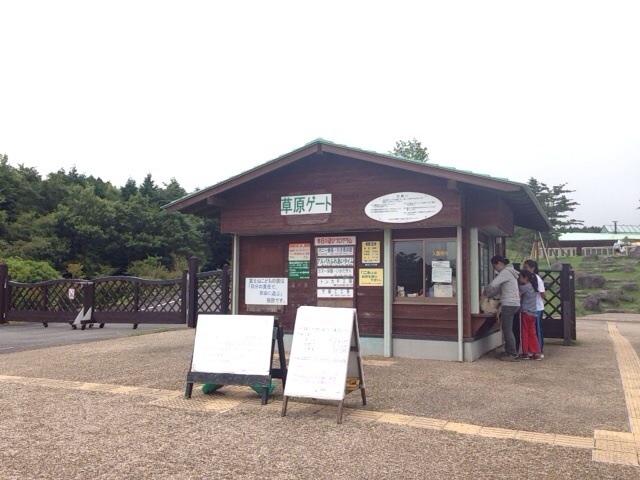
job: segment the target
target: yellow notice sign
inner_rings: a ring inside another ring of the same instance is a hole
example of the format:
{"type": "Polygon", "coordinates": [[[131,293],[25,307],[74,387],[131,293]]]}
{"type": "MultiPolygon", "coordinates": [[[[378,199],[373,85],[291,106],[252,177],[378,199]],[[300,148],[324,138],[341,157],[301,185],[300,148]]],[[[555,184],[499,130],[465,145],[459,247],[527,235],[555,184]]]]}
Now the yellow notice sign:
{"type": "Polygon", "coordinates": [[[383,268],[371,268],[369,269],[359,269],[359,286],[383,286],[383,268]]]}
{"type": "Polygon", "coordinates": [[[362,263],[366,265],[371,264],[379,265],[381,261],[381,256],[380,241],[363,241],[362,244],[362,263]]]}

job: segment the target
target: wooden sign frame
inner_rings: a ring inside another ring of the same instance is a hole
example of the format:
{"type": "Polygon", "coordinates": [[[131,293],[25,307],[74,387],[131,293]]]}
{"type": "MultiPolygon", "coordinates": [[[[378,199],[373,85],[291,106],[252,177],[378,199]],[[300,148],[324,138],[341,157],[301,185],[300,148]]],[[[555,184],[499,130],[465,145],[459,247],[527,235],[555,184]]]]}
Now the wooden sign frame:
{"type": "Polygon", "coordinates": [[[289,397],[303,397],[338,401],[337,423],[341,424],[345,396],[352,391],[360,390],[363,404],[366,405],[366,394],[360,347],[356,308],[345,308],[301,306],[297,312],[289,360],[288,383],[284,391],[283,403],[281,416],[286,416],[289,397]]]}
{"type": "Polygon", "coordinates": [[[194,383],[229,385],[262,386],[261,405],[267,404],[272,378],[282,379],[283,388],[286,384],[287,370],[282,327],[277,317],[271,316],[243,315],[199,315],[196,330],[196,338],[190,364],[190,369],[186,377],[185,399],[191,398],[194,383]],[[242,348],[248,346],[237,334],[230,331],[228,327],[233,322],[250,322],[253,317],[259,325],[258,336],[251,338],[251,331],[245,330],[247,334],[246,340],[251,340],[260,357],[265,353],[265,358],[250,358],[244,366],[239,364],[237,356],[234,364],[232,355],[242,352],[242,348]],[[220,346],[226,342],[229,352],[221,351],[217,352],[217,358],[207,358],[206,351],[207,335],[216,340],[220,346]],[[278,348],[279,368],[272,367],[276,344],[278,348]],[[270,356],[266,357],[269,347],[267,343],[270,339],[270,356]],[[271,329],[269,338],[261,338],[267,336],[267,329],[271,329]],[[268,328],[265,321],[274,326],[268,328]],[[223,371],[210,371],[218,369],[223,371]]]}

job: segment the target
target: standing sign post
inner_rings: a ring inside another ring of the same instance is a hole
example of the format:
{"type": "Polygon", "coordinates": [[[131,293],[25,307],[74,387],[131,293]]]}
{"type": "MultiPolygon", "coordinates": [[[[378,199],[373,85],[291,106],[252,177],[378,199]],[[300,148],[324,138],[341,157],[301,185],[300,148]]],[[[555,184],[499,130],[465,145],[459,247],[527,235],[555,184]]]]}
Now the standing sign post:
{"type": "Polygon", "coordinates": [[[286,415],[287,405],[289,397],[303,397],[339,401],[337,423],[342,423],[342,414],[345,395],[351,391],[360,389],[363,405],[367,405],[358,330],[356,309],[350,308],[341,308],[302,306],[297,311],[283,401],[282,416],[286,415]]]}
{"type": "Polygon", "coordinates": [[[198,319],[191,365],[186,381],[185,398],[191,398],[193,383],[207,383],[225,385],[229,384],[262,387],[262,405],[267,403],[272,378],[280,378],[285,386],[287,371],[282,328],[274,316],[242,315],[200,315],[198,319]],[[273,368],[273,356],[276,342],[278,346],[280,368],[273,368]]]}

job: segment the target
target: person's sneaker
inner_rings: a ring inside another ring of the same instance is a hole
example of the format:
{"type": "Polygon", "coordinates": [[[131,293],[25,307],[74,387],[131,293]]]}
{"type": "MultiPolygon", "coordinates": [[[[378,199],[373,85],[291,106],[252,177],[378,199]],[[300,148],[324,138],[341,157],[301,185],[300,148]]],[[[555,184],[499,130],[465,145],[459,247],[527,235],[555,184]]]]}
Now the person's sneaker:
{"type": "Polygon", "coordinates": [[[519,360],[519,356],[517,355],[512,355],[506,352],[504,352],[498,356],[498,359],[502,361],[517,361],[519,360]]]}
{"type": "Polygon", "coordinates": [[[531,356],[528,354],[522,354],[518,356],[519,361],[520,360],[527,360],[531,359],[531,356]]]}
{"type": "Polygon", "coordinates": [[[544,359],[544,354],[542,353],[540,353],[540,359],[544,359]]]}
{"type": "Polygon", "coordinates": [[[542,358],[543,358],[541,354],[533,354],[532,359],[533,360],[542,360],[542,358]]]}

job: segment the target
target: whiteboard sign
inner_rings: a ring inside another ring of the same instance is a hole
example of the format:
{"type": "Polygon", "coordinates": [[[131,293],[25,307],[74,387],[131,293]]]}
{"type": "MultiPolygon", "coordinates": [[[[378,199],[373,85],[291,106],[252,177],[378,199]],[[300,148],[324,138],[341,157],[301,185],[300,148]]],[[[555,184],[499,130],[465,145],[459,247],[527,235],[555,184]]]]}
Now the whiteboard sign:
{"type": "Polygon", "coordinates": [[[249,375],[269,375],[271,366],[271,353],[274,323],[274,316],[230,315],[199,315],[196,330],[191,368],[191,372],[212,373],[223,373],[249,375]]]}
{"type": "Polygon", "coordinates": [[[356,310],[352,308],[339,308],[302,306],[297,310],[284,395],[332,400],[344,400],[345,388],[350,356],[350,351],[355,324],[357,336],[357,323],[356,310]]]}

